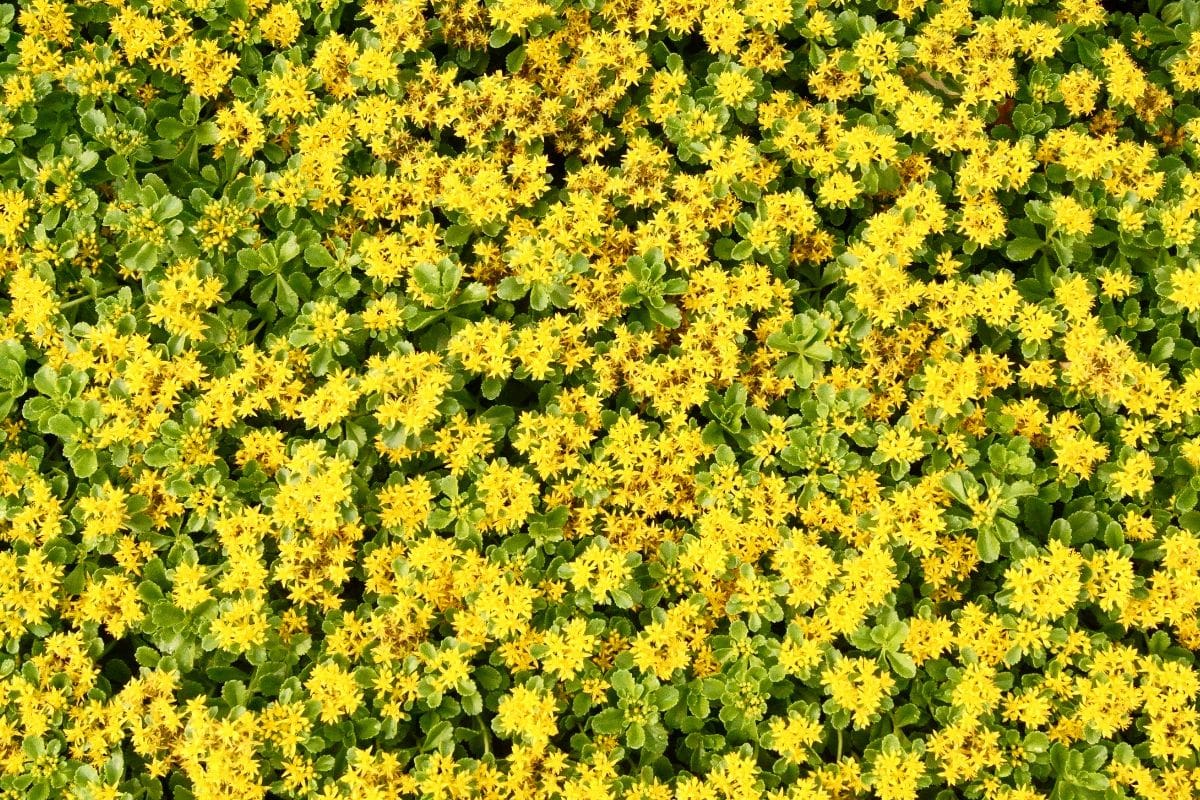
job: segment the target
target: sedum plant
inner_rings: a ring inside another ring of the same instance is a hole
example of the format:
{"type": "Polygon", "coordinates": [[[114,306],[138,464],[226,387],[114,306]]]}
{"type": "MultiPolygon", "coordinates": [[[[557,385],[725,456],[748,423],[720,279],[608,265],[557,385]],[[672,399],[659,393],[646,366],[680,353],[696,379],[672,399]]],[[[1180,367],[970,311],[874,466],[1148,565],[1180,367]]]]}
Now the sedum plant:
{"type": "Polygon", "coordinates": [[[1172,800],[1200,795],[1200,347],[1200,2],[1073,0],[24,0],[0,7],[0,798],[28,800],[334,800],[494,798],[509,800],[1172,800]]]}

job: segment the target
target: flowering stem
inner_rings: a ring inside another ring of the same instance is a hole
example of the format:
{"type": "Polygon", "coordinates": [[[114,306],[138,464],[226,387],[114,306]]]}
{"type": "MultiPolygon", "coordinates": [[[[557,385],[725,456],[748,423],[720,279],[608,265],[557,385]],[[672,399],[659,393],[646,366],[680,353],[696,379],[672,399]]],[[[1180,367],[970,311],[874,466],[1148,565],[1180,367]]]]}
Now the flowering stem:
{"type": "Polygon", "coordinates": [[[481,737],[485,757],[486,756],[491,754],[491,737],[486,725],[481,716],[477,716],[476,721],[481,737]]]}
{"type": "Polygon", "coordinates": [[[923,71],[917,75],[918,79],[928,87],[938,92],[949,99],[958,99],[961,95],[949,87],[942,81],[935,77],[927,71],[923,71]]]}
{"type": "Polygon", "coordinates": [[[94,301],[107,296],[114,294],[119,291],[121,287],[117,286],[99,294],[86,294],[72,299],[59,305],[60,312],[74,307],[86,301],[94,301]]]}

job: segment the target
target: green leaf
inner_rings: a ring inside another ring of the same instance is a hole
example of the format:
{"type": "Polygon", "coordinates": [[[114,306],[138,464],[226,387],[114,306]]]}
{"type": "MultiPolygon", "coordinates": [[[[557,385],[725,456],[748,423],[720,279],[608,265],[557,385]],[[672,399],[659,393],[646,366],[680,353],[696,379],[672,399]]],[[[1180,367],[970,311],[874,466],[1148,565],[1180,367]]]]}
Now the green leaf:
{"type": "Polygon", "coordinates": [[[461,702],[462,709],[468,716],[477,716],[481,714],[483,710],[483,701],[481,696],[477,693],[472,693],[463,696],[461,702]]]}
{"type": "Polygon", "coordinates": [[[961,473],[953,472],[946,475],[942,478],[942,485],[950,494],[955,500],[965,505],[970,504],[970,498],[966,490],[961,473]]]}
{"type": "Polygon", "coordinates": [[[165,599],[161,588],[155,583],[144,579],[138,586],[138,593],[145,602],[153,604],[165,599]]]}
{"type": "Polygon", "coordinates": [[[307,247],[304,251],[304,259],[307,264],[315,269],[327,269],[336,266],[336,262],[332,255],[321,245],[315,244],[307,247]]]}
{"type": "Polygon", "coordinates": [[[493,691],[497,689],[502,685],[503,681],[501,673],[493,667],[486,665],[481,665],[475,669],[474,676],[477,683],[486,691],[493,691]]]}
{"type": "Polygon", "coordinates": [[[525,62],[526,52],[523,45],[517,47],[506,56],[506,67],[509,73],[517,73],[525,62]]]}
{"type": "Polygon", "coordinates": [[[422,751],[427,751],[436,749],[441,745],[443,741],[451,738],[453,734],[453,726],[449,721],[443,720],[438,720],[429,730],[422,746],[422,751]]]}
{"type": "Polygon", "coordinates": [[[753,246],[751,242],[743,240],[734,245],[731,251],[730,256],[732,260],[741,261],[746,259],[753,255],[753,246]]]}
{"type": "Polygon", "coordinates": [[[63,414],[59,413],[51,416],[47,422],[47,431],[61,439],[69,441],[73,440],[78,436],[79,430],[79,426],[77,422],[63,414]]]}
{"type": "Polygon", "coordinates": [[[512,34],[501,27],[497,27],[491,33],[488,44],[493,49],[499,49],[504,47],[512,38],[512,34]]]}
{"type": "Polygon", "coordinates": [[[1046,734],[1040,731],[1033,731],[1025,736],[1023,744],[1023,748],[1030,753],[1038,754],[1046,752],[1050,746],[1050,741],[1046,734]]]}
{"type": "Polygon", "coordinates": [[[886,657],[894,672],[899,676],[906,679],[912,679],[916,674],[916,667],[912,658],[906,654],[899,652],[887,652],[886,657]]]}
{"type": "Polygon", "coordinates": [[[455,248],[461,247],[468,242],[473,231],[473,229],[470,225],[451,225],[446,231],[443,240],[448,247],[455,248]]]}
{"type": "Polygon", "coordinates": [[[611,679],[611,683],[618,695],[625,696],[629,696],[634,693],[637,685],[631,673],[628,670],[620,669],[613,672],[611,679]]]}
{"type": "Polygon", "coordinates": [[[97,109],[93,109],[82,114],[79,119],[80,127],[90,136],[94,137],[103,132],[107,126],[107,120],[103,111],[97,109]]]}
{"type": "Polygon", "coordinates": [[[414,267],[412,275],[413,281],[422,292],[432,297],[436,297],[440,290],[440,278],[438,269],[433,263],[419,263],[414,267]]]}
{"type": "Polygon", "coordinates": [[[594,731],[599,734],[606,735],[614,735],[621,732],[624,726],[624,713],[618,708],[607,708],[592,717],[592,726],[594,731]]]}
{"type": "Polygon", "coordinates": [[[142,646],[135,649],[135,659],[139,665],[150,668],[154,668],[160,661],[161,655],[158,651],[150,647],[142,646]]]}
{"type": "Polygon", "coordinates": [[[195,127],[195,135],[196,141],[199,145],[210,146],[216,144],[220,139],[220,128],[212,121],[206,121],[195,127]]]}
{"type": "Polygon", "coordinates": [[[1166,337],[1161,339],[1154,344],[1150,352],[1150,362],[1159,363],[1166,361],[1171,357],[1175,350],[1175,342],[1173,338],[1166,337]]]}
{"type": "Polygon", "coordinates": [[[295,316],[299,310],[300,303],[298,294],[281,273],[277,273],[275,279],[275,302],[280,312],[289,317],[295,316]]]}
{"type": "Polygon", "coordinates": [[[98,468],[98,457],[96,451],[87,448],[76,450],[70,459],[72,469],[76,476],[80,478],[87,478],[94,474],[98,468]]]}
{"type": "Polygon", "coordinates": [[[1045,242],[1039,239],[1013,239],[1004,249],[1004,253],[1010,260],[1017,261],[1025,261],[1029,260],[1038,254],[1045,242]]]}
{"type": "Polygon", "coordinates": [[[664,327],[671,328],[676,328],[681,324],[682,318],[681,313],[677,306],[672,303],[657,308],[651,307],[649,313],[652,319],[658,324],[664,327]]]}
{"type": "Polygon", "coordinates": [[[54,368],[47,364],[39,368],[35,374],[33,379],[35,388],[38,392],[48,397],[53,397],[57,396],[57,383],[58,373],[54,368]]]}
{"type": "Polygon", "coordinates": [[[638,750],[644,746],[646,741],[645,730],[641,724],[635,723],[629,726],[626,732],[625,740],[627,745],[632,749],[638,750]]]}
{"type": "Polygon", "coordinates": [[[187,125],[194,125],[198,120],[203,101],[197,94],[192,93],[186,96],[182,103],[180,114],[180,119],[187,125]]]}
{"type": "Polygon", "coordinates": [[[154,269],[158,262],[159,250],[155,244],[149,243],[133,243],[122,250],[122,260],[125,265],[141,273],[146,273],[154,269]]]}
{"type": "Polygon", "coordinates": [[[551,298],[549,290],[542,283],[535,283],[531,286],[530,293],[530,305],[534,310],[543,311],[549,307],[551,298]]]}
{"type": "Polygon", "coordinates": [[[481,385],[481,392],[486,399],[491,400],[495,400],[499,395],[505,383],[503,379],[488,377],[482,380],[481,385]]]}
{"type": "Polygon", "coordinates": [[[512,302],[522,299],[527,294],[527,287],[517,278],[510,276],[500,281],[497,287],[496,293],[499,298],[512,302]]]}
{"type": "Polygon", "coordinates": [[[999,558],[1000,552],[1000,542],[994,533],[990,529],[980,530],[977,541],[978,549],[981,560],[986,563],[993,563],[999,558]]]}
{"type": "Polygon", "coordinates": [[[1078,545],[1083,544],[1094,539],[1099,532],[1099,519],[1096,513],[1088,511],[1079,511],[1068,517],[1072,535],[1071,540],[1073,544],[1078,545]]]}
{"type": "Polygon", "coordinates": [[[919,708],[913,704],[909,703],[902,706],[893,713],[893,724],[896,729],[916,724],[921,719],[921,713],[919,708]]]}
{"type": "Polygon", "coordinates": [[[31,735],[24,738],[22,742],[22,751],[31,759],[35,759],[45,754],[45,741],[40,737],[31,735]]]}
{"type": "Polygon", "coordinates": [[[168,466],[176,461],[177,457],[177,452],[160,443],[148,447],[143,455],[143,460],[146,465],[155,468],[160,468],[168,466]]]}
{"type": "Polygon", "coordinates": [[[182,624],[187,618],[187,614],[181,609],[169,602],[160,602],[152,607],[151,618],[154,624],[160,627],[174,627],[182,624]]]}

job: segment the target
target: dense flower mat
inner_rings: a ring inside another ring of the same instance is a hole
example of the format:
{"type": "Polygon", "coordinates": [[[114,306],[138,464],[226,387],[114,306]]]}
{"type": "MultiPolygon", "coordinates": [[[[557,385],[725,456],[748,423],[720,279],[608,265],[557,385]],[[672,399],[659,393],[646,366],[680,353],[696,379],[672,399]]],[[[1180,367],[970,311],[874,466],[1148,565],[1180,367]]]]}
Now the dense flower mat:
{"type": "Polygon", "coordinates": [[[1200,172],[1200,3],[997,0],[365,0],[33,0],[0,12],[0,784],[5,800],[340,798],[724,800],[1191,798],[1200,790],[1200,625],[1200,347],[1200,172]]]}

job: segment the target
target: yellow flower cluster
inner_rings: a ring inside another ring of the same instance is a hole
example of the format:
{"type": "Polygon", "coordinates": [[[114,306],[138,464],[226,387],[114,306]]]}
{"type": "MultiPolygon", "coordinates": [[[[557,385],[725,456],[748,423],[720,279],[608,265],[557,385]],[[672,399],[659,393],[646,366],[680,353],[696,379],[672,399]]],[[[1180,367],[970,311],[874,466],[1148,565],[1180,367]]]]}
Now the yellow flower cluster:
{"type": "Polygon", "coordinates": [[[1200,100],[1200,2],[1103,4],[1097,0],[237,0],[32,0],[0,9],[0,761],[0,800],[495,798],[505,800],[975,800],[1166,800],[1200,795],[1200,100]]]}

